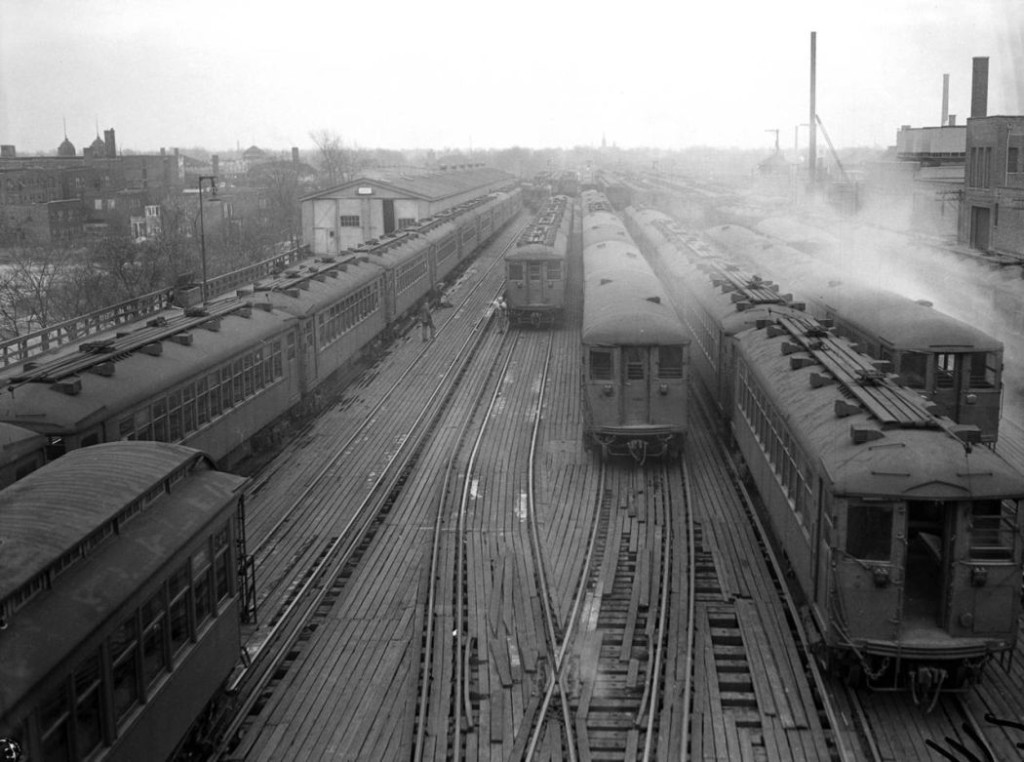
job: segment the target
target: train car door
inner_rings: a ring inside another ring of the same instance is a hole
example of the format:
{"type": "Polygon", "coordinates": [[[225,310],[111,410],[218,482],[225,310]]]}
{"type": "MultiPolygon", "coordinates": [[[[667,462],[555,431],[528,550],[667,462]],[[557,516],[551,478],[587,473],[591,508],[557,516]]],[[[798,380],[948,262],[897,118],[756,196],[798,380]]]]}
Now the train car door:
{"type": "Polygon", "coordinates": [[[529,261],[527,265],[526,299],[524,305],[531,306],[545,304],[549,303],[544,286],[544,267],[545,265],[543,261],[529,261]]]}
{"type": "Polygon", "coordinates": [[[621,368],[621,398],[620,421],[622,425],[641,425],[650,423],[650,396],[649,381],[651,374],[651,359],[652,353],[650,347],[624,346],[621,350],[622,357],[621,368]]]}

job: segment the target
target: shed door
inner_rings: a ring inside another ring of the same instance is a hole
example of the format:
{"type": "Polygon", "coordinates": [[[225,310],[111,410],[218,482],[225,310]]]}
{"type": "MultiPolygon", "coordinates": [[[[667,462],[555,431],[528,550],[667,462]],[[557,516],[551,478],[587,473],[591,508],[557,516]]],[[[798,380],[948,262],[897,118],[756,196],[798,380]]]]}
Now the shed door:
{"type": "Polygon", "coordinates": [[[383,228],[384,234],[389,234],[395,230],[395,215],[394,200],[390,199],[385,199],[383,202],[383,228]]]}
{"type": "Polygon", "coordinates": [[[989,246],[990,216],[990,209],[986,207],[971,207],[971,219],[970,242],[971,247],[980,250],[987,250],[989,246]]]}
{"type": "Polygon", "coordinates": [[[649,347],[627,347],[621,348],[622,360],[621,367],[623,392],[621,396],[623,408],[620,415],[621,425],[638,425],[647,424],[650,420],[649,400],[650,356],[649,347]]]}

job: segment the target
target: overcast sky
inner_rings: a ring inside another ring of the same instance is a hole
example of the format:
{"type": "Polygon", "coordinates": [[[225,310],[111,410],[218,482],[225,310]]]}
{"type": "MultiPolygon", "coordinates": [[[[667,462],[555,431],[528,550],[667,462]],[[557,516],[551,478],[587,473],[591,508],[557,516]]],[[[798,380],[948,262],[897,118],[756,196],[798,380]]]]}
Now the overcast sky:
{"type": "Polygon", "coordinates": [[[106,128],[115,128],[119,148],[140,151],[200,146],[221,151],[254,144],[271,149],[312,146],[311,131],[330,130],[352,146],[394,148],[544,147],[609,144],[674,148],[697,145],[770,149],[778,127],[782,147],[792,147],[797,125],[808,121],[810,31],[817,31],[818,112],[836,146],[890,146],[900,125],[935,126],[941,119],[943,73],[950,74],[950,110],[962,125],[970,110],[972,57],[989,57],[989,114],[1024,114],[1024,0],[627,0],[623,2],[431,0],[292,0],[277,3],[225,0],[0,0],[0,143],[15,145],[21,154],[55,150],[66,133],[79,152],[106,128]]]}

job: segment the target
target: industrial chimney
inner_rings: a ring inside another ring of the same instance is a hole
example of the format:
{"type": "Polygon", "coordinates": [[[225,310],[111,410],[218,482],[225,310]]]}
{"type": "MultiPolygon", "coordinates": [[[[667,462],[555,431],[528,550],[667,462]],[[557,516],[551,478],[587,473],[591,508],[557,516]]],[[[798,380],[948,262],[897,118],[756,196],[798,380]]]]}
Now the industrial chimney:
{"type": "Polygon", "coordinates": [[[943,74],[942,114],[940,122],[940,126],[946,126],[948,118],[949,92],[949,73],[943,74]]]}
{"type": "Polygon", "coordinates": [[[973,57],[973,64],[972,94],[971,103],[971,118],[982,118],[987,116],[988,73],[989,63],[988,57],[973,57]]]}

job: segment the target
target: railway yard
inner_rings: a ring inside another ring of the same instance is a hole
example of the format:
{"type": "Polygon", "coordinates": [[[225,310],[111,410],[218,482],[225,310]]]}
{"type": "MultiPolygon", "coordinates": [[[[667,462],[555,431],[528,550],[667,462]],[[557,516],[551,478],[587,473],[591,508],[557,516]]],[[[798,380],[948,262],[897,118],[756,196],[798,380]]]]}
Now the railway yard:
{"type": "MultiPolygon", "coordinates": [[[[762,500],[713,403],[692,375],[685,442],[670,458],[605,457],[586,441],[581,349],[584,288],[581,219],[574,217],[566,258],[564,316],[550,325],[510,324],[494,303],[506,287],[505,255],[529,221],[521,212],[486,243],[431,308],[436,333],[405,322],[367,368],[342,388],[321,392],[328,402],[271,456],[241,463],[246,476],[244,534],[253,580],[255,615],[242,624],[242,653],[216,709],[205,716],[176,758],[268,762],[275,760],[604,760],[883,761],[1024,758],[1024,674],[1024,639],[1018,619],[1015,646],[986,665],[981,682],[962,692],[877,692],[851,685],[821,668],[822,640],[780,547],[769,534],[762,500]]],[[[1004,419],[996,452],[1024,463],[1024,433],[1015,421],[1004,419]]]]}
{"type": "Polygon", "coordinates": [[[683,456],[677,463],[601,461],[582,447],[578,375],[579,259],[570,256],[566,322],[548,331],[502,329],[491,302],[502,286],[500,255],[513,233],[506,229],[447,294],[453,306],[436,311],[437,339],[424,343],[414,328],[330,409],[255,476],[246,525],[258,568],[259,624],[245,634],[250,666],[236,677],[238,719],[217,750],[223,759],[751,759],[939,759],[929,740],[955,753],[955,742],[977,750],[972,732],[1000,759],[1014,758],[1019,732],[984,719],[1017,718],[1024,699],[1020,652],[1007,673],[993,664],[981,685],[964,697],[942,696],[930,713],[903,694],[855,692],[816,673],[797,607],[788,600],[752,516],[752,503],[711,419],[695,414],[683,456]]]}

